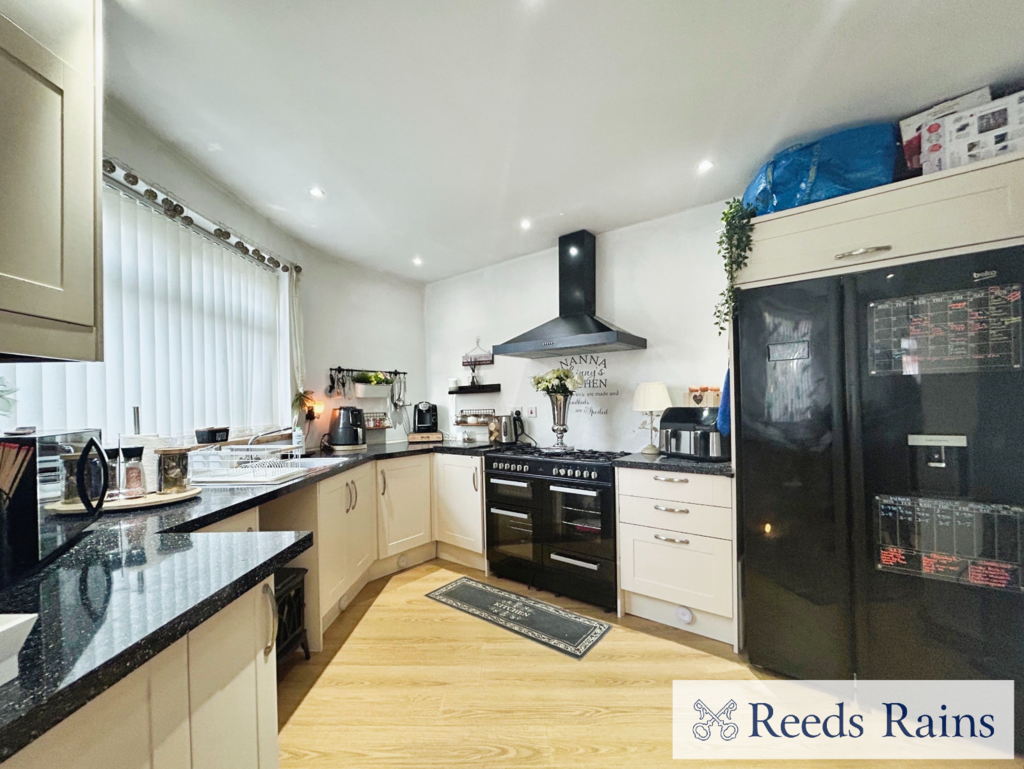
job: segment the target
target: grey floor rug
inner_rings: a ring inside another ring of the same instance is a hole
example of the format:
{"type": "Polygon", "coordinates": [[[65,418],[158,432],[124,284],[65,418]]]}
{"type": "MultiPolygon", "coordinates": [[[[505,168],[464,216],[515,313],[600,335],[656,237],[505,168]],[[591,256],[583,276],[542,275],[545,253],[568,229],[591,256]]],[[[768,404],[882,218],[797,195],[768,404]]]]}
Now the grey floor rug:
{"type": "Polygon", "coordinates": [[[611,629],[609,624],[588,618],[552,605],[488,585],[467,577],[463,577],[427,594],[430,598],[492,623],[557,650],[576,659],[580,659],[611,629]]]}

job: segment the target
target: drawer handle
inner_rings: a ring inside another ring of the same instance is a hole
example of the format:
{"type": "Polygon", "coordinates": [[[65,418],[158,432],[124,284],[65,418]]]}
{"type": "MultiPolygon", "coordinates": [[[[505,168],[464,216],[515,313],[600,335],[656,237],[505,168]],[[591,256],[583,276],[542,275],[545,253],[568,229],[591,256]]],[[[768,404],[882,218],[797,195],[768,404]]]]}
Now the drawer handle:
{"type": "Polygon", "coordinates": [[[553,485],[550,486],[550,491],[568,494],[572,494],[581,496],[594,497],[598,497],[598,492],[590,490],[571,488],[553,485]]]}
{"type": "Polygon", "coordinates": [[[689,509],[683,509],[671,508],[661,505],[656,504],[653,509],[666,512],[675,513],[687,514],[690,512],[689,509]]]}
{"type": "Polygon", "coordinates": [[[530,517],[526,514],[499,509],[495,508],[491,508],[489,512],[499,515],[525,520],[526,520],[530,517]]]}
{"type": "Polygon", "coordinates": [[[550,559],[594,571],[599,570],[600,566],[599,564],[593,564],[562,556],[556,553],[550,554],[550,559]]]}
{"type": "Polygon", "coordinates": [[[659,476],[653,476],[654,481],[677,483],[687,483],[690,481],[686,478],[675,478],[659,476]]]}
{"type": "Polygon", "coordinates": [[[517,487],[523,488],[527,488],[529,484],[525,482],[491,478],[490,481],[493,484],[517,487]]]}
{"type": "Polygon", "coordinates": [[[664,535],[654,534],[655,539],[666,542],[686,545],[690,544],[689,539],[683,540],[662,536],[664,535]]]}
{"type": "Polygon", "coordinates": [[[841,260],[852,257],[862,256],[875,253],[887,252],[892,250],[892,245],[881,245],[879,246],[865,247],[834,255],[836,260],[841,260]]]}

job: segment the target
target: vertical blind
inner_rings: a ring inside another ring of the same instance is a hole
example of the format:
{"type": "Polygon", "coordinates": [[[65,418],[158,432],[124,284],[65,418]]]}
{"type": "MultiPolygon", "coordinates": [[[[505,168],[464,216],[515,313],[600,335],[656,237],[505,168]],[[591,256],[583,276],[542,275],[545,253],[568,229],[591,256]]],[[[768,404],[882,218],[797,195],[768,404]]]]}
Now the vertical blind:
{"type": "Polygon", "coordinates": [[[133,431],[132,407],[141,406],[141,432],[174,435],[191,433],[196,427],[215,426],[254,428],[287,424],[290,417],[288,299],[287,276],[263,268],[143,204],[107,186],[103,191],[104,327],[104,361],[100,363],[32,363],[0,364],[0,376],[16,389],[13,414],[0,418],[1,426],[32,425],[44,430],[101,427],[106,440],[133,431]]]}

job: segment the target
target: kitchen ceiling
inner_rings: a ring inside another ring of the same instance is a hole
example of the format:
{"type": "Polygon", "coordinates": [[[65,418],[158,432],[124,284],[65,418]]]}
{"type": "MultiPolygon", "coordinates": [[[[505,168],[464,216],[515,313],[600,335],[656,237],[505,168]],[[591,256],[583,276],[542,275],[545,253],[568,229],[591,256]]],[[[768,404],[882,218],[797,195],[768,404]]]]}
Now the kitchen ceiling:
{"type": "Polygon", "coordinates": [[[475,0],[107,0],[107,91],[244,200],[298,238],[339,257],[417,280],[432,281],[554,246],[558,235],[585,228],[598,233],[739,194],[767,155],[799,139],[865,120],[894,119],[976,86],[1024,77],[1024,4],[1020,0],[924,1],[867,0],[709,2],[702,0],[475,0]],[[703,174],[697,168],[706,159],[715,165],[703,174]]]}

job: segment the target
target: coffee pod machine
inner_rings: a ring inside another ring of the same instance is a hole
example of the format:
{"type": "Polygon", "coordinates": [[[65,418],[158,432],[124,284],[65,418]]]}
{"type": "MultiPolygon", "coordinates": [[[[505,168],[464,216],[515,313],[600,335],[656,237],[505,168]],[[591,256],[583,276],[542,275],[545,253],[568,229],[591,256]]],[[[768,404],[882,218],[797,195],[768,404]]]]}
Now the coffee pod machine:
{"type": "Polygon", "coordinates": [[[660,421],[660,434],[659,451],[663,454],[698,461],[723,462],[731,460],[731,443],[728,437],[722,435],[717,428],[718,407],[673,407],[665,410],[660,421]]]}
{"type": "Polygon", "coordinates": [[[437,433],[439,425],[437,407],[436,405],[428,402],[421,402],[414,405],[413,432],[418,433],[437,433]]]}

